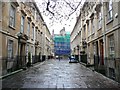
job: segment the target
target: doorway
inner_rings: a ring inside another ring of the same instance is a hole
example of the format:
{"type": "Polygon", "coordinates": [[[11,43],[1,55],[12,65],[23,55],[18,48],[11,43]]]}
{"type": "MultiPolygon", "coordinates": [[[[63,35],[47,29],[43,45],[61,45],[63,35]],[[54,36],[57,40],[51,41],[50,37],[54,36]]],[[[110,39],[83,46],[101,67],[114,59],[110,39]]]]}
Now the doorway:
{"type": "Polygon", "coordinates": [[[26,62],[25,49],[25,44],[24,43],[20,43],[20,54],[19,55],[20,59],[20,63],[21,67],[25,66],[26,62]]]}
{"type": "Polygon", "coordinates": [[[103,65],[104,65],[104,48],[103,44],[103,40],[104,39],[100,40],[100,64],[103,65]]]}

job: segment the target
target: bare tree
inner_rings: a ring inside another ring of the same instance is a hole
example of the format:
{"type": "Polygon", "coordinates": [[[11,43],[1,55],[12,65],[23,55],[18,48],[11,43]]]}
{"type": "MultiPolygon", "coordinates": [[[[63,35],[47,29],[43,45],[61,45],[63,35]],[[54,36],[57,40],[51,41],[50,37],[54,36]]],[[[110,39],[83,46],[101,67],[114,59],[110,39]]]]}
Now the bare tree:
{"type": "Polygon", "coordinates": [[[43,1],[38,4],[41,9],[40,11],[42,11],[40,12],[46,16],[48,16],[51,21],[51,23],[50,21],[51,27],[55,21],[55,24],[57,22],[62,23],[63,20],[68,20],[71,15],[75,13],[76,13],[76,11],[80,9],[81,3],[81,2],[85,0],[41,0],[43,1]]]}

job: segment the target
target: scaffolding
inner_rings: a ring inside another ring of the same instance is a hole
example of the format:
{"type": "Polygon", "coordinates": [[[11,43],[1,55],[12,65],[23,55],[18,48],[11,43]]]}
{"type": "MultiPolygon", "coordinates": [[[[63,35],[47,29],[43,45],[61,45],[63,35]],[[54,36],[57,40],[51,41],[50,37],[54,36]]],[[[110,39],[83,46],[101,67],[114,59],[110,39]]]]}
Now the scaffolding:
{"type": "Polygon", "coordinates": [[[55,51],[55,55],[70,55],[70,33],[66,33],[64,36],[60,35],[56,35],[54,38],[54,39],[55,47],[54,45],[55,51]]]}

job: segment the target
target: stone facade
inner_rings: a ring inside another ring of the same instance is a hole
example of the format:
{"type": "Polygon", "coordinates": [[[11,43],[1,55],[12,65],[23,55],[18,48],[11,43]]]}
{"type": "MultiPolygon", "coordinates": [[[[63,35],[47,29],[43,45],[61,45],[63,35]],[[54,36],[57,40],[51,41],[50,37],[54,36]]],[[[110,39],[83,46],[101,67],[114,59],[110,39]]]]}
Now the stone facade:
{"type": "Polygon", "coordinates": [[[120,10],[119,12],[120,6],[120,2],[112,2],[112,0],[107,1],[109,2],[85,2],[82,8],[81,7],[79,18],[78,16],[76,24],[71,34],[71,42],[72,54],[76,54],[78,55],[80,54],[79,58],[81,62],[85,62],[88,65],[94,65],[94,69],[99,72],[100,72],[113,79],[120,82],[120,71],[119,73],[120,67],[120,47],[119,39],[120,41],[119,34],[120,36],[119,30],[120,32],[120,22],[119,24],[120,16],[119,17],[120,10]],[[83,60],[83,56],[87,58],[83,60]],[[85,61],[86,60],[88,61],[85,61]]]}
{"type": "MultiPolygon", "coordinates": [[[[0,77],[2,74],[2,59],[1,61],[2,57],[2,44],[0,44],[0,77]]],[[[0,13],[0,32],[2,29],[2,13],[0,13]]],[[[0,0],[0,12],[2,12],[2,2],[0,0]]],[[[0,33],[0,41],[2,41],[2,33],[0,33]]]]}
{"type": "MultiPolygon", "coordinates": [[[[0,16],[0,38],[1,42],[0,47],[0,61],[2,64],[0,66],[2,69],[2,75],[4,75],[8,73],[9,72],[14,71],[27,66],[29,64],[27,63],[33,64],[39,61],[42,61],[43,49],[45,48],[43,48],[46,43],[47,42],[43,42],[44,35],[47,33],[43,31],[49,30],[46,28],[44,28],[44,21],[38,8],[35,2],[34,1],[32,2],[0,2],[2,8],[0,8],[1,13],[2,12],[0,16]]],[[[52,36],[51,35],[50,33],[48,37],[52,36]]],[[[50,42],[49,40],[48,43],[50,42]]]]}

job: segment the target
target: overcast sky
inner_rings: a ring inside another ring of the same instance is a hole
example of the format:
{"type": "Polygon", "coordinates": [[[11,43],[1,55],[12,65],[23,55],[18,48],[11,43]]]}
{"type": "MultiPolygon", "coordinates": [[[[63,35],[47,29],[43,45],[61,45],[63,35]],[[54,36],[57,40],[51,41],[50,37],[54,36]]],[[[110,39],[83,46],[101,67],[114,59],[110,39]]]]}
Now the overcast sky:
{"type": "MultiPolygon", "coordinates": [[[[80,7],[79,7],[76,12],[77,13],[72,14],[69,18],[68,20],[63,19],[61,23],[59,22],[54,22],[53,25],[50,24],[51,20],[49,16],[46,16],[42,14],[44,13],[41,13],[43,17],[45,22],[47,25],[51,33],[52,33],[53,29],[55,34],[59,34],[59,32],[64,26],[65,28],[65,30],[69,32],[71,32],[73,29],[76,22],[76,18],[79,14],[80,10],[80,7]]],[[[40,11],[44,10],[42,9],[46,7],[44,6],[41,7],[40,5],[43,5],[41,4],[46,1],[47,2],[49,1],[47,0],[34,0],[37,2],[38,6],[40,6],[39,10],[40,8],[40,11]]],[[[73,1],[79,2],[82,0],[75,0],[73,1]]],[[[65,9],[61,11],[66,11],[64,10],[67,8],[62,8],[65,9]]],[[[54,1],[56,0],[51,0],[54,1]]],[[[66,1],[67,1],[68,0],[66,0],[66,1]]],[[[63,12],[61,12],[61,13],[62,13],[63,12]]]]}

